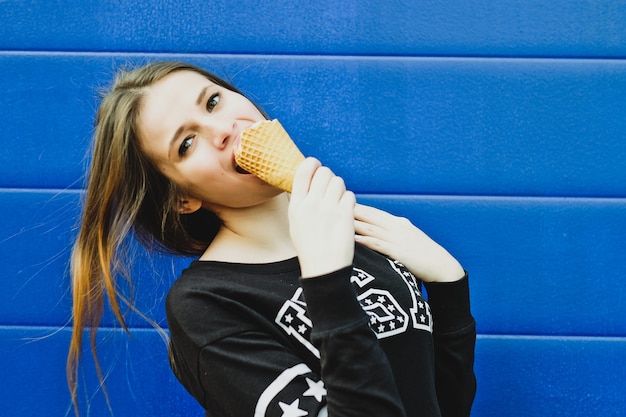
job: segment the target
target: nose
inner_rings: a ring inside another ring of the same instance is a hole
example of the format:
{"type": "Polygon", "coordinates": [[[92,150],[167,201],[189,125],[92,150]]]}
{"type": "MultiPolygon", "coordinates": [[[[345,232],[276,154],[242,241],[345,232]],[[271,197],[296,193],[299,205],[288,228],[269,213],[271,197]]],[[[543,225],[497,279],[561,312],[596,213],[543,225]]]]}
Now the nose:
{"type": "Polygon", "coordinates": [[[219,149],[225,148],[228,142],[233,139],[236,131],[236,124],[232,120],[222,119],[214,119],[206,122],[204,127],[205,135],[214,146],[219,149]]]}

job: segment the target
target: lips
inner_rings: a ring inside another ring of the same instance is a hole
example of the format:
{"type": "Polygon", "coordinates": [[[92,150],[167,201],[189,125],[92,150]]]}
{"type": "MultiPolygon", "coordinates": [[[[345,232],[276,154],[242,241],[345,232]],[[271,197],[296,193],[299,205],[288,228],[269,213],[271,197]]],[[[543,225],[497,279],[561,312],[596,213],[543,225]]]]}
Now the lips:
{"type": "Polygon", "coordinates": [[[237,164],[235,156],[235,150],[237,150],[240,145],[240,138],[239,134],[234,143],[233,150],[233,158],[232,156],[234,166],[236,171],[237,172],[241,174],[250,174],[250,173],[246,171],[237,164]]]}

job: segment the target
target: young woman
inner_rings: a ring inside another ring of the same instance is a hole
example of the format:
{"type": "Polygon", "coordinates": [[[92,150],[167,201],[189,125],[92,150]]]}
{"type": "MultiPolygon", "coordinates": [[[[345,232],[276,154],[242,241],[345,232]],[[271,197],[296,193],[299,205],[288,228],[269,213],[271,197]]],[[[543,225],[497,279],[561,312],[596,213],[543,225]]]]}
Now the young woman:
{"type": "Polygon", "coordinates": [[[74,327],[68,362],[68,379],[72,396],[76,402],[76,372],[84,327],[98,328],[105,298],[124,327],[115,286],[120,247],[130,231],[150,248],[199,257],[182,274],[169,291],[166,304],[172,369],[183,385],[205,409],[208,416],[468,416],[475,393],[474,360],[475,326],[470,310],[467,274],[453,256],[405,219],[357,203],[340,178],[313,158],[307,158],[297,169],[292,194],[284,193],[236,167],[232,153],[244,129],[268,116],[232,86],[197,67],[181,63],[154,63],[120,75],[100,106],[82,225],[72,256],[74,327]],[[428,301],[423,297],[422,282],[428,291],[428,301]]]}

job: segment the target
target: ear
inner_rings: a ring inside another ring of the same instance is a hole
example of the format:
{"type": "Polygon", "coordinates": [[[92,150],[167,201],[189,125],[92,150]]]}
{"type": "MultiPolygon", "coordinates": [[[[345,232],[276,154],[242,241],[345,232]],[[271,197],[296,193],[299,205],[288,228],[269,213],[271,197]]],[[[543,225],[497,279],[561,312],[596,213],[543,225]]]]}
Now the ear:
{"type": "Polygon", "coordinates": [[[202,203],[200,200],[186,196],[182,196],[178,201],[177,209],[180,214],[189,214],[193,213],[197,211],[202,207],[202,203]]]}

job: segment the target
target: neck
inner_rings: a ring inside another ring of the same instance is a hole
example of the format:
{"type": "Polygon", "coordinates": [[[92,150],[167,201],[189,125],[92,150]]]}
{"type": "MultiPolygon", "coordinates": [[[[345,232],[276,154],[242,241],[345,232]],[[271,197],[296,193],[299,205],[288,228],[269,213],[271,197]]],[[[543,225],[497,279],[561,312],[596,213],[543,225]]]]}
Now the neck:
{"type": "Polygon", "coordinates": [[[200,260],[211,260],[246,263],[261,263],[272,262],[287,259],[296,255],[289,233],[289,225],[287,212],[289,201],[288,193],[283,193],[261,204],[251,207],[234,209],[230,208],[216,210],[223,223],[222,227],[209,247],[202,256],[200,260]]]}

